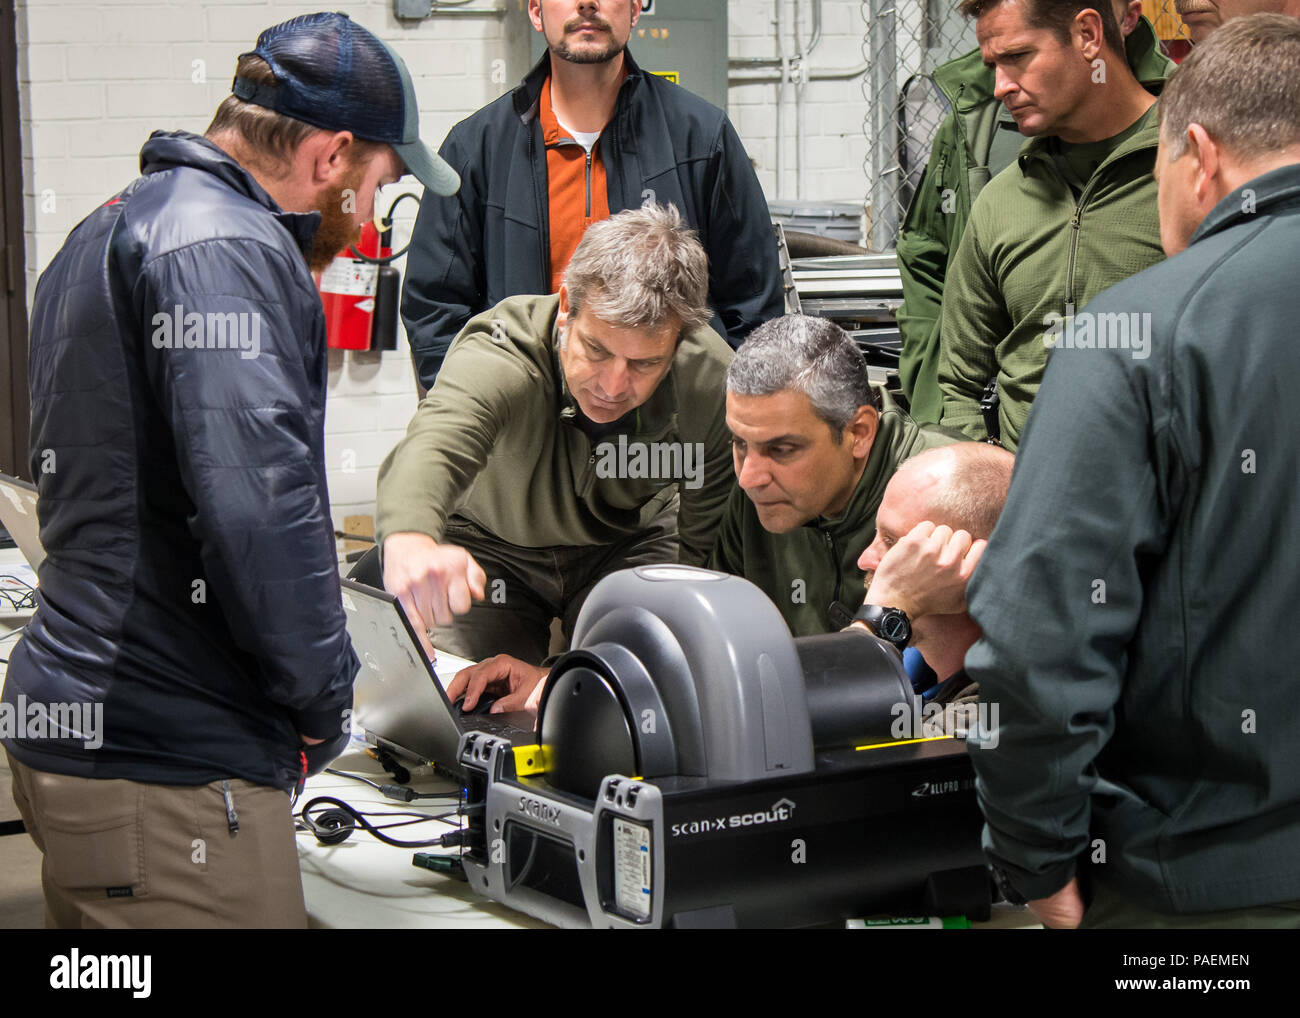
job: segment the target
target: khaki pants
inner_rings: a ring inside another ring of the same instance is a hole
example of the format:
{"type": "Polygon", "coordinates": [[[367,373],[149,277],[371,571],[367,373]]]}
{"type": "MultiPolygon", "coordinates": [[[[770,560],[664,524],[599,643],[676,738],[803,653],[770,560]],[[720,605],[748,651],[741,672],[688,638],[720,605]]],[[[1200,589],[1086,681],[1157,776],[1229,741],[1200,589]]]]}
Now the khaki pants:
{"type": "Polygon", "coordinates": [[[95,928],[306,927],[306,914],[288,793],[231,778],[230,796],[237,815],[238,833],[230,832],[222,781],[202,786],[156,785],[118,779],[91,779],[33,770],[6,753],[13,776],[13,796],[30,834],[43,855],[42,879],[47,928],[95,928]]]}
{"type": "Polygon", "coordinates": [[[487,573],[486,597],[450,625],[433,628],[434,648],[475,661],[505,653],[534,665],[543,663],[550,651],[550,629],[553,618],[560,620],[566,648],[572,636],[577,617],[592,588],[607,575],[633,566],[676,562],[678,554],[678,500],[675,496],[647,529],[613,544],[596,546],[528,548],[510,544],[461,517],[453,517],[444,530],[443,542],[464,547],[487,573]]]}

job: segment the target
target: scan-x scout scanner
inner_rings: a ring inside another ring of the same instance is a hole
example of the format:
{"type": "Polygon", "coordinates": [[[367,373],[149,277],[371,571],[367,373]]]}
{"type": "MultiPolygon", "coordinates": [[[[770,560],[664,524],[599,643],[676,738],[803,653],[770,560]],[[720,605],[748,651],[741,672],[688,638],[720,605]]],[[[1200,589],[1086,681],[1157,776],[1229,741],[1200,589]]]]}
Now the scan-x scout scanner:
{"type": "Polygon", "coordinates": [[[872,914],[988,916],[991,886],[979,845],[982,819],[975,800],[973,771],[963,741],[946,737],[899,740],[894,732],[913,734],[920,707],[896,650],[860,629],[794,640],[776,607],[744,578],[667,564],[634,568],[609,575],[594,588],[579,616],[571,649],[553,667],[538,710],[539,745],[522,748],[477,731],[463,736],[458,753],[466,775],[469,838],[462,862],[476,892],[556,925],[574,927],[802,926],[872,914]]]}

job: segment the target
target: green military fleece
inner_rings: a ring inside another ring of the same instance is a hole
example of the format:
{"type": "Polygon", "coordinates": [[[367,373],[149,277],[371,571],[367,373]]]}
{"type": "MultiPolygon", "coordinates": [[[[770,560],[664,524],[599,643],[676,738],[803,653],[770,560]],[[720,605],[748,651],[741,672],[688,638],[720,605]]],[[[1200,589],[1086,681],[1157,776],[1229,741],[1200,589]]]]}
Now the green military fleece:
{"type": "Polygon", "coordinates": [[[961,438],[938,428],[920,426],[882,390],[878,390],[883,400],[878,430],[861,477],[845,509],[835,517],[819,517],[788,533],[774,534],[764,529],[751,500],[737,484],[732,492],[710,561],[710,568],[742,576],[759,587],[777,606],[795,637],[838,631],[847,621],[830,617],[830,606],[838,601],[850,615],[860,607],[865,597],[864,576],[856,561],[875,538],[876,514],[886,486],[902,461],[920,452],[950,443],[961,438]]]}
{"type": "MultiPolygon", "coordinates": [[[[942,395],[938,382],[940,343],[940,313],[946,277],[971,213],[972,204],[990,179],[1012,164],[1025,140],[1004,104],[993,97],[994,75],[976,49],[937,68],[932,77],[953,108],[938,128],[927,165],[901,228],[896,254],[905,298],[897,317],[904,344],[898,372],[915,421],[938,422],[942,415],[942,395]]],[[[1126,41],[1126,57],[1134,74],[1147,90],[1157,95],[1175,64],[1161,52],[1153,27],[1143,16],[1126,41]]]]}
{"type": "Polygon", "coordinates": [[[422,532],[440,541],[449,518],[457,513],[506,542],[524,547],[597,546],[643,530],[680,489],[680,561],[700,565],[706,560],[734,477],[725,411],[725,375],[732,350],[707,326],[685,334],[670,369],[648,401],[595,444],[577,425],[577,404],[568,391],[558,359],[557,332],[558,295],[510,297],[470,321],[454,342],[433,388],[419,406],[405,437],[386,458],[378,478],[377,540],[399,532],[422,532]]]}
{"type": "Polygon", "coordinates": [[[989,436],[978,405],[986,384],[996,376],[1000,397],[999,418],[1002,444],[1014,451],[1044,374],[1051,342],[1064,337],[1060,317],[1068,317],[1102,291],[1163,259],[1153,167],[1158,137],[1157,108],[1154,104],[1139,121],[1139,128],[1103,160],[1077,198],[1055,163],[1045,136],[1027,142],[1017,163],[991,181],[978,198],[949,276],[943,304],[939,381],[944,401],[943,423],[977,439],[989,436]]]}

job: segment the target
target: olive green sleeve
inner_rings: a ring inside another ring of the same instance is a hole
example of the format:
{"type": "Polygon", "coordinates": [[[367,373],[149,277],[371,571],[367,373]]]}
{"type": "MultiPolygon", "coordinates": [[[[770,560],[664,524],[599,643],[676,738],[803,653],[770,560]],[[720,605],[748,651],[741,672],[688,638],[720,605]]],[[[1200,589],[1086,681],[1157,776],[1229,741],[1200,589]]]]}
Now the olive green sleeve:
{"type": "Polygon", "coordinates": [[[899,367],[900,380],[910,403],[910,414],[915,420],[937,424],[942,414],[942,396],[937,381],[940,338],[940,319],[945,283],[955,242],[960,240],[964,219],[957,200],[961,183],[950,179],[956,169],[957,122],[951,112],[939,126],[925,170],[910,205],[898,238],[897,257],[904,299],[896,317],[903,343],[899,367]]]}
{"type": "Polygon", "coordinates": [[[1012,322],[996,279],[981,243],[979,211],[985,204],[986,193],[977,203],[959,246],[948,279],[941,319],[941,337],[938,378],[943,400],[942,425],[959,430],[976,440],[988,437],[979,404],[984,388],[998,373],[997,347],[1011,332],[1012,322]]]}
{"type": "Polygon", "coordinates": [[[433,387],[418,408],[404,436],[379,469],[375,536],[381,548],[388,534],[418,531],[440,541],[447,521],[464,500],[499,436],[506,430],[516,409],[530,405],[529,390],[535,384],[509,345],[492,341],[492,318],[481,315],[470,322],[455,341],[433,387]]]}

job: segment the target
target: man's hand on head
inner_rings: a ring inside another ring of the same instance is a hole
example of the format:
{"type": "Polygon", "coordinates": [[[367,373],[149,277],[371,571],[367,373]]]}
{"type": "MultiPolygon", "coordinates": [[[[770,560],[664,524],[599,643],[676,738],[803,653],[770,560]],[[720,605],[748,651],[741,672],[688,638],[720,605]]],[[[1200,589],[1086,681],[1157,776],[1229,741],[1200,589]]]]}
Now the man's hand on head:
{"type": "Polygon", "coordinates": [[[536,712],[544,682],[550,669],[532,665],[508,655],[498,655],[461,670],[456,674],[447,689],[448,698],[454,703],[460,696],[464,696],[463,711],[472,710],[485,693],[499,697],[491,709],[491,713],[525,710],[536,712]]]}
{"type": "Polygon", "coordinates": [[[918,524],[883,556],[867,590],[866,603],[900,609],[913,620],[927,615],[960,613],[966,610],[965,589],[987,544],[986,540],[972,540],[969,533],[924,521],[918,524]]]}
{"type": "Polygon", "coordinates": [[[486,574],[470,554],[458,546],[438,543],[426,534],[404,532],[388,535],[383,544],[383,582],[385,589],[397,597],[421,640],[427,655],[433,660],[433,649],[427,638],[427,630],[434,625],[449,625],[455,616],[468,612],[474,599],[479,601],[485,596],[486,574]]]}

